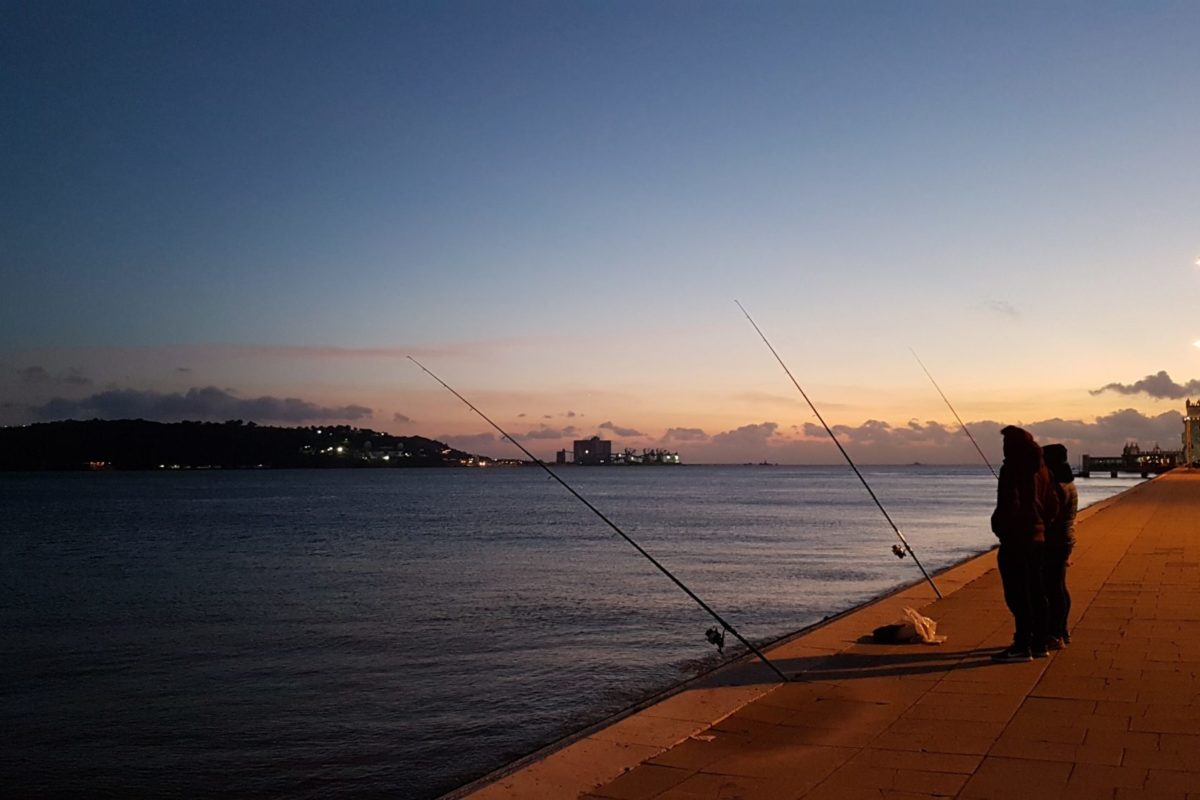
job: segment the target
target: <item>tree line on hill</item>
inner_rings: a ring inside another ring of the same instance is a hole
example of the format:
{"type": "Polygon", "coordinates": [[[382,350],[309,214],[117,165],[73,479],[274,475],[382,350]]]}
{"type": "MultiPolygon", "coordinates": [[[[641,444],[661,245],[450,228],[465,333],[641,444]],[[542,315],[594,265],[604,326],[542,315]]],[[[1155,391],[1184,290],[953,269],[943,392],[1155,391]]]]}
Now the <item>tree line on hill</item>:
{"type": "Polygon", "coordinates": [[[417,436],[397,436],[349,426],[271,427],[234,419],[223,423],[192,421],[165,423],[141,420],[118,420],[62,421],[0,428],[0,470],[65,470],[98,469],[139,470],[169,468],[248,468],[451,467],[489,463],[491,459],[457,450],[437,441],[417,436]]]}

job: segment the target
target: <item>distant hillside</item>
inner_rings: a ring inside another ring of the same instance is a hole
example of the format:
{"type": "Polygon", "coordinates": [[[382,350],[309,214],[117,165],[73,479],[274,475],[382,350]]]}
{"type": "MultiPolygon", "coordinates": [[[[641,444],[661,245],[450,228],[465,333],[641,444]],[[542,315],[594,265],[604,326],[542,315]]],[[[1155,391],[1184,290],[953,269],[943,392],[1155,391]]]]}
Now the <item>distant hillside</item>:
{"type": "Polygon", "coordinates": [[[0,428],[0,470],[36,470],[202,468],[272,467],[277,468],[424,467],[476,466],[493,460],[454,449],[440,442],[418,436],[402,437],[346,426],[289,428],[265,426],[235,420],[222,423],[204,422],[162,423],[140,420],[66,421],[0,428]]]}

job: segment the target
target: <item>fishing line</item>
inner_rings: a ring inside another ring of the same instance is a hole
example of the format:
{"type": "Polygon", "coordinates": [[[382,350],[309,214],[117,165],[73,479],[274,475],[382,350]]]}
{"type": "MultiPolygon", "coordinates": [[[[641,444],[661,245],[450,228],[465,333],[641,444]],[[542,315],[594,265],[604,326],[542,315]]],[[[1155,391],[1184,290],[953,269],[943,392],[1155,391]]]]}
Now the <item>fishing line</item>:
{"type": "Polygon", "coordinates": [[[994,476],[998,479],[998,475],[973,436],[967,428],[956,411],[931,374],[914,350],[910,347],[910,351],[918,362],[933,385],[954,415],[962,430],[971,441],[978,453],[994,476]]]}
{"type": "Polygon", "coordinates": [[[505,431],[463,396],[413,357],[406,356],[410,360],[483,419],[563,487],[641,554],[721,625],[721,630],[710,629],[705,636],[723,652],[724,630],[728,632],[744,645],[779,677],[784,682],[789,682],[788,678],[757,648],[747,640],[732,626],[664,566],[599,510],[517,440],[505,431]]]}
{"type": "Polygon", "coordinates": [[[906,552],[913,560],[934,591],[938,599],[942,599],[942,595],[931,577],[926,571],[908,542],[898,527],[894,522],[832,430],[762,331],[739,301],[734,301],[783,369],[831,438],[899,539],[903,546],[893,546],[893,553],[902,558],[906,552]]]}

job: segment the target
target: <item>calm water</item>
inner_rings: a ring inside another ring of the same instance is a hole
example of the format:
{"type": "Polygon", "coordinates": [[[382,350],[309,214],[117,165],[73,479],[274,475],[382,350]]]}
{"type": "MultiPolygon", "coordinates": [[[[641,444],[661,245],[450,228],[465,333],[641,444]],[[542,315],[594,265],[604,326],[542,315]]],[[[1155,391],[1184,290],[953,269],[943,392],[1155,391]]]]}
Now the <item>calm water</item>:
{"type": "MultiPolygon", "coordinates": [[[[0,778],[9,795],[304,797],[434,797],[716,662],[716,650],[703,639],[712,620],[632,549],[538,469],[0,475],[0,652],[0,778]]],[[[768,641],[920,577],[914,565],[889,553],[895,537],[848,468],[689,467],[567,469],[566,479],[752,640],[768,641]]],[[[987,549],[995,480],[982,468],[865,468],[867,478],[930,571],[987,549]]],[[[1130,487],[1136,478],[1079,480],[1084,505],[1130,487]]]]}

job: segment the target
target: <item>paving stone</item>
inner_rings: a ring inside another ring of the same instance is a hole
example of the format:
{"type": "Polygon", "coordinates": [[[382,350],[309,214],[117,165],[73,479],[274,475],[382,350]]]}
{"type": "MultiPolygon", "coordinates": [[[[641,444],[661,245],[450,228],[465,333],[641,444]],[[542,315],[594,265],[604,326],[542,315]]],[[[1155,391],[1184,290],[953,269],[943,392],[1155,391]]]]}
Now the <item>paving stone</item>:
{"type": "Polygon", "coordinates": [[[654,800],[796,800],[803,791],[788,783],[782,783],[742,776],[715,775],[698,773],[656,796],[654,800]]]}
{"type": "Polygon", "coordinates": [[[693,771],[647,764],[643,764],[627,772],[593,793],[608,800],[650,800],[668,789],[681,783],[693,774],[693,771]]]}
{"type": "MultiPolygon", "coordinates": [[[[1189,793],[1200,793],[1200,771],[1181,771],[1150,768],[1144,786],[1145,790],[1154,792],[1163,791],[1172,791],[1189,793]]],[[[1200,765],[1196,766],[1200,770],[1200,765]]]]}
{"type": "Polygon", "coordinates": [[[1145,784],[1148,772],[1147,768],[1126,766],[1079,765],[1073,771],[1068,782],[1069,786],[1084,786],[1110,789],[1123,787],[1128,788],[1141,788],[1145,784]]]}
{"type": "Polygon", "coordinates": [[[803,774],[810,779],[813,786],[847,761],[857,752],[854,748],[844,748],[810,745],[793,745],[752,750],[745,747],[708,764],[701,771],[713,774],[736,775],[765,778],[778,778],[803,774]]]}
{"type": "Polygon", "coordinates": [[[1086,728],[1086,736],[1084,743],[1091,746],[1114,746],[1125,750],[1154,752],[1160,750],[1161,738],[1160,734],[1098,728],[1086,728]]]}
{"type": "Polygon", "coordinates": [[[1048,799],[1062,797],[1074,764],[1064,762],[993,757],[986,757],[961,791],[960,797],[987,799],[1029,798],[1048,799]]]}

